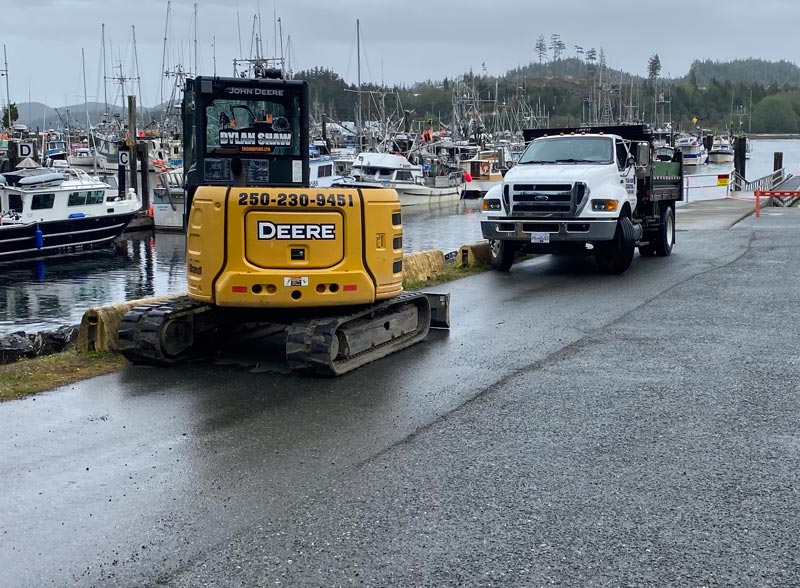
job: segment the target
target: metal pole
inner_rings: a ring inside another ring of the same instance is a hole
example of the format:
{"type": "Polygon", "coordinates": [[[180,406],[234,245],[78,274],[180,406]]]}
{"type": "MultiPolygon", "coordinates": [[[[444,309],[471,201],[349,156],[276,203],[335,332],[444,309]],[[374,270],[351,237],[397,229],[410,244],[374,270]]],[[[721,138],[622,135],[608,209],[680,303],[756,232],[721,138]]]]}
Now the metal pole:
{"type": "Polygon", "coordinates": [[[358,150],[362,151],[362,99],[361,76],[360,45],[360,22],[357,18],[357,66],[358,100],[357,123],[358,146],[358,150]]]}
{"type": "Polygon", "coordinates": [[[4,72],[6,84],[6,94],[8,126],[9,130],[11,127],[11,108],[9,86],[9,77],[7,59],[6,50],[6,46],[4,43],[3,47],[4,57],[4,72]]]}
{"type": "Polygon", "coordinates": [[[136,115],[136,95],[128,95],[128,136],[126,141],[129,151],[129,187],[137,191],[138,186],[137,177],[137,152],[136,148],[137,140],[136,115]]]}

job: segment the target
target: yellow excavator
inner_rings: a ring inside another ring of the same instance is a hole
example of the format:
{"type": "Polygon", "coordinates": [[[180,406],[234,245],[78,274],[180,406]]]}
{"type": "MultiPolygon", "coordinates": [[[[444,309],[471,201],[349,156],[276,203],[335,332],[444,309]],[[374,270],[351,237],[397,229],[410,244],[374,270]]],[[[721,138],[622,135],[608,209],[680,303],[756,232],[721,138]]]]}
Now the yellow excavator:
{"type": "Polygon", "coordinates": [[[187,296],[157,304],[132,308],[123,319],[118,332],[120,351],[130,362],[166,365],[212,352],[230,337],[247,327],[256,327],[263,333],[286,332],[286,357],[291,370],[322,375],[339,375],[425,339],[430,327],[449,328],[449,295],[402,291],[402,218],[397,192],[379,186],[352,184],[321,188],[310,185],[308,82],[277,77],[227,78],[201,76],[187,81],[182,108],[185,182],[187,196],[186,239],[187,296]]]}

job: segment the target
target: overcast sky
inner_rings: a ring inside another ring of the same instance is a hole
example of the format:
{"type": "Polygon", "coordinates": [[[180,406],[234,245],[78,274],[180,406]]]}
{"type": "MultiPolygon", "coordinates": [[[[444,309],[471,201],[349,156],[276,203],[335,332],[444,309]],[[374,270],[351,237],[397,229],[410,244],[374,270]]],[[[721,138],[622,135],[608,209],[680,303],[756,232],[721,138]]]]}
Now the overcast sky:
{"type": "MultiPolygon", "coordinates": [[[[575,56],[574,45],[605,50],[609,66],[645,76],[648,56],[659,53],[663,75],[683,76],[694,59],[726,60],[751,57],[796,62],[796,29],[800,23],[800,3],[796,0],[727,0],[723,2],[636,2],[617,0],[265,0],[197,0],[197,47],[201,74],[213,74],[215,55],[217,75],[231,75],[233,58],[251,55],[254,17],[260,10],[265,54],[272,54],[277,47],[274,16],[280,17],[284,48],[294,71],[318,66],[332,68],[353,84],[357,78],[356,19],[360,19],[362,46],[362,81],[391,84],[455,77],[468,70],[496,75],[536,59],[534,48],[537,36],[558,33],[567,47],[566,56],[575,56]]],[[[147,107],[161,102],[161,70],[167,10],[167,0],[0,0],[2,19],[0,42],[6,45],[11,102],[22,103],[29,99],[56,107],[84,102],[81,48],[85,53],[88,100],[103,102],[101,26],[105,22],[107,76],[119,75],[119,63],[125,76],[134,75],[133,26],[135,30],[142,100],[147,107]]],[[[167,38],[167,65],[194,68],[193,0],[172,0],[167,38]]],[[[119,85],[108,84],[109,102],[121,104],[119,85]]],[[[0,103],[7,101],[2,86],[0,103]]]]}

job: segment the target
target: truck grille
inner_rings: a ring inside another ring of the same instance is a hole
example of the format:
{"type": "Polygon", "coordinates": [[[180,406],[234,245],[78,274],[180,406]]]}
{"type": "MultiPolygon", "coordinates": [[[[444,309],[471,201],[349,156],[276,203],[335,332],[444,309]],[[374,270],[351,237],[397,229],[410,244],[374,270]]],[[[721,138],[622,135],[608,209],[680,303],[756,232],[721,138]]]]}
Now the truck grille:
{"type": "Polygon", "coordinates": [[[509,192],[509,201],[507,202],[511,216],[524,216],[533,215],[554,218],[562,217],[566,218],[576,216],[583,207],[586,193],[585,184],[579,182],[575,184],[549,184],[543,183],[511,184],[509,192]]]}

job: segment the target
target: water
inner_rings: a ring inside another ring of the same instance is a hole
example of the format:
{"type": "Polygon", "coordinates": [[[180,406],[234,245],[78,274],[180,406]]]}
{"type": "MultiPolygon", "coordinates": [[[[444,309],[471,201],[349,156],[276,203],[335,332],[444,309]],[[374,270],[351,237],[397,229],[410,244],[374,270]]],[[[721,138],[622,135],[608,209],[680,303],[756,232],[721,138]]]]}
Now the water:
{"type": "MultiPolygon", "coordinates": [[[[775,152],[783,152],[784,170],[794,175],[800,174],[800,140],[792,139],[784,140],[752,140],[753,148],[750,159],[746,161],[745,176],[748,181],[753,181],[773,173],[773,160],[775,152]]],[[[689,187],[688,200],[692,201],[724,198],[727,191],[725,187],[716,187],[716,175],[728,175],[734,168],[733,162],[720,164],[709,164],[698,166],[689,166],[685,168],[689,187]]]]}
{"type": "MultiPolygon", "coordinates": [[[[93,252],[66,259],[54,259],[0,267],[0,335],[18,331],[34,332],[79,323],[86,308],[141,298],[186,291],[184,240],[183,235],[164,233],[140,232],[126,234],[116,248],[101,252],[93,252]]],[[[428,207],[403,208],[404,236],[404,250],[408,252],[435,249],[451,252],[463,245],[481,240],[479,199],[428,207]]],[[[784,168],[791,173],[800,175],[800,140],[755,140],[751,159],[747,161],[747,180],[754,180],[772,172],[774,151],[784,152],[784,168]]],[[[709,164],[689,171],[697,183],[715,182],[713,175],[729,173],[733,164],[709,164]]],[[[697,188],[690,190],[690,200],[725,197],[725,188],[697,188]]]]}

